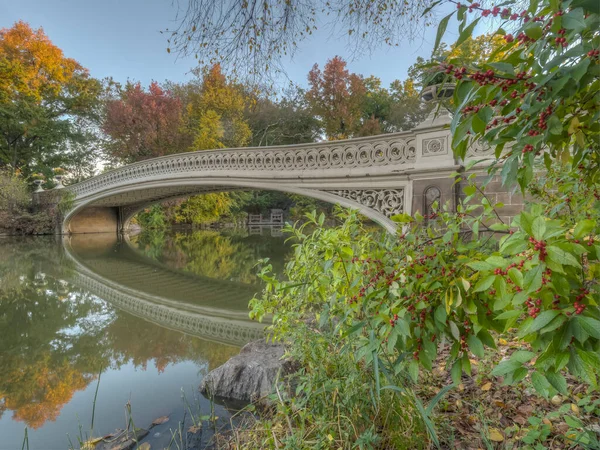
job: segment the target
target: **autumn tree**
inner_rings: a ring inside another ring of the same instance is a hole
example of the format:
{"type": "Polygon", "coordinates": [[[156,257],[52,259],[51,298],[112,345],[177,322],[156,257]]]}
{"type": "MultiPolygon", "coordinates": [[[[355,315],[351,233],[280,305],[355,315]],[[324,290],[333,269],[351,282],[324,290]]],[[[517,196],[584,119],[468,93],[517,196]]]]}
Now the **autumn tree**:
{"type": "Polygon", "coordinates": [[[404,131],[412,129],[424,121],[427,115],[435,105],[429,104],[422,101],[420,94],[420,90],[413,78],[409,77],[402,81],[396,80],[390,84],[390,95],[392,100],[390,108],[389,115],[387,119],[389,131],[404,131]]]}
{"type": "Polygon", "coordinates": [[[365,82],[361,76],[348,71],[346,62],[340,57],[336,56],[327,62],[322,72],[316,63],[308,75],[308,80],[310,88],[307,92],[306,97],[312,112],[319,117],[322,123],[324,132],[329,139],[342,139],[350,137],[361,125],[362,108],[366,91],[365,82]]]}
{"type": "Polygon", "coordinates": [[[504,55],[500,50],[504,43],[502,37],[496,34],[491,33],[489,34],[484,34],[474,37],[470,36],[461,41],[457,41],[449,46],[442,41],[435,49],[430,58],[426,59],[419,56],[416,61],[408,70],[409,78],[413,80],[419,90],[427,84],[436,83],[442,81],[444,77],[439,74],[436,79],[432,78],[438,73],[439,61],[452,60],[463,65],[478,65],[499,60],[504,55]]]}
{"type": "Polygon", "coordinates": [[[54,167],[68,167],[71,156],[82,151],[95,137],[93,130],[98,120],[100,83],[89,76],[89,72],[73,59],[65,57],[61,49],[54,45],[41,28],[34,31],[26,22],[18,21],[13,27],[0,29],[0,166],[9,167],[13,170],[20,169],[26,176],[36,169],[45,169],[49,172],[54,167]]]}
{"type": "Polygon", "coordinates": [[[274,99],[266,95],[257,96],[247,109],[245,116],[252,131],[251,146],[286,145],[315,142],[319,136],[320,126],[319,122],[311,112],[303,88],[293,87],[286,90],[281,98],[274,99]]]}
{"type": "Polygon", "coordinates": [[[116,86],[117,97],[107,102],[105,116],[102,129],[111,138],[111,142],[107,145],[108,158],[125,163],[129,163],[155,157],[186,151],[192,142],[189,136],[181,131],[183,109],[181,101],[169,91],[164,89],[156,82],[152,82],[147,91],[138,83],[127,83],[125,87],[116,86]]]}
{"type": "Polygon", "coordinates": [[[197,150],[240,147],[248,145],[251,135],[251,131],[244,117],[244,111],[249,100],[241,87],[230,81],[222,71],[220,65],[218,64],[205,69],[201,72],[202,77],[198,92],[190,100],[185,109],[191,120],[195,124],[193,148],[197,150]]]}

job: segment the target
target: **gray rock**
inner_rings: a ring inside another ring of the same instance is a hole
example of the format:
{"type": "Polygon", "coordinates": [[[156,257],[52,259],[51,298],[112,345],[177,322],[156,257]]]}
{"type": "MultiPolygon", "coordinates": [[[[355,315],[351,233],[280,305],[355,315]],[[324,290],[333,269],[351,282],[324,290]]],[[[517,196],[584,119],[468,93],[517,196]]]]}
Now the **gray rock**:
{"type": "Polygon", "coordinates": [[[252,401],[274,392],[274,385],[278,375],[280,380],[296,370],[295,364],[288,360],[282,359],[285,349],[282,344],[267,343],[263,340],[258,340],[245,345],[237,356],[233,357],[224,364],[208,373],[201,382],[200,390],[203,395],[242,401],[252,401]]]}

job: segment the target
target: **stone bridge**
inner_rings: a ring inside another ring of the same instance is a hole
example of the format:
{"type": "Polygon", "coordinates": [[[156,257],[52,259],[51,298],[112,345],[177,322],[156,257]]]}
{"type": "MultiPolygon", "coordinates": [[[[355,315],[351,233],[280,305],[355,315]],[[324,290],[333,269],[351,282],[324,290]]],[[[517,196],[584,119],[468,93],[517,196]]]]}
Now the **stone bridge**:
{"type": "MultiPolygon", "coordinates": [[[[455,159],[450,147],[449,114],[445,112],[436,115],[432,113],[421,125],[410,131],[348,140],[275,147],[244,148],[182,153],[143,161],[119,168],[65,188],[75,194],[73,208],[66,213],[62,225],[62,234],[125,231],[131,218],[142,209],[156,202],[203,193],[248,189],[273,190],[302,195],[355,209],[392,232],[397,227],[391,219],[394,214],[422,211],[435,200],[454,202],[457,194],[452,180],[449,175],[459,169],[464,162],[455,159]]],[[[480,159],[490,152],[480,146],[473,146],[468,157],[480,159]]]]}

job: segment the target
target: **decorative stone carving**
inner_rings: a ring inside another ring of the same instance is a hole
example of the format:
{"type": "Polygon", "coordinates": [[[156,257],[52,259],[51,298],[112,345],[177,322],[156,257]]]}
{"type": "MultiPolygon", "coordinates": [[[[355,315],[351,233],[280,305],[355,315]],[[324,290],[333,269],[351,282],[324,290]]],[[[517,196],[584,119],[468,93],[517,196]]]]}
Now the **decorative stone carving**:
{"type": "Polygon", "coordinates": [[[125,166],[68,187],[78,197],[105,190],[110,187],[148,179],[155,179],[159,176],[172,173],[238,171],[242,174],[254,171],[299,171],[394,165],[405,165],[414,164],[416,157],[413,142],[415,135],[386,135],[371,138],[368,142],[364,140],[329,142],[321,144],[262,149],[237,149],[193,152],[157,158],[125,166]]]}
{"type": "Polygon", "coordinates": [[[404,212],[404,189],[400,188],[398,189],[376,189],[354,190],[333,190],[328,192],[341,197],[355,201],[362,205],[375,210],[383,214],[388,217],[404,212]]]}
{"type": "Polygon", "coordinates": [[[467,156],[470,157],[493,156],[495,150],[486,143],[481,140],[478,140],[471,143],[467,151],[467,156]]]}
{"type": "Polygon", "coordinates": [[[447,154],[447,149],[445,145],[444,138],[434,138],[430,139],[424,139],[422,144],[424,149],[422,150],[423,156],[432,156],[443,155],[447,154]]]}

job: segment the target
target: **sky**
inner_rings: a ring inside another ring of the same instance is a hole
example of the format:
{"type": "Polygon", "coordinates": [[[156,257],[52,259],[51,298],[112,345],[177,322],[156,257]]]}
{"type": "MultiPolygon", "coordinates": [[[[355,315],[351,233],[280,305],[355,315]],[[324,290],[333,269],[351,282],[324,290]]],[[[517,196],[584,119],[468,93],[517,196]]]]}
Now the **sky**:
{"type": "MultiPolygon", "coordinates": [[[[190,71],[197,65],[193,57],[185,58],[167,52],[166,34],[160,34],[161,30],[174,27],[177,10],[174,0],[0,0],[0,28],[11,27],[18,19],[27,22],[34,28],[42,27],[53,43],[61,48],[66,56],[75,59],[90,71],[91,75],[97,78],[112,76],[115,80],[123,82],[129,79],[147,85],[154,80],[160,82],[167,80],[181,82],[192,78],[190,71]]],[[[322,67],[330,57],[338,55],[347,60],[350,71],[366,75],[376,75],[387,85],[396,79],[405,79],[408,69],[415,61],[418,56],[429,57],[437,31],[432,27],[425,32],[424,38],[414,42],[403,43],[400,47],[375,49],[372,54],[353,59],[345,41],[332,38],[329,32],[319,32],[311,39],[303,42],[293,60],[284,63],[290,80],[303,86],[307,85],[306,76],[316,62],[322,67]]]]}

